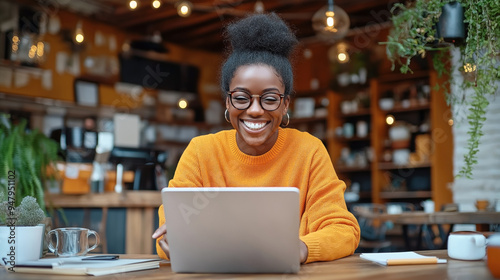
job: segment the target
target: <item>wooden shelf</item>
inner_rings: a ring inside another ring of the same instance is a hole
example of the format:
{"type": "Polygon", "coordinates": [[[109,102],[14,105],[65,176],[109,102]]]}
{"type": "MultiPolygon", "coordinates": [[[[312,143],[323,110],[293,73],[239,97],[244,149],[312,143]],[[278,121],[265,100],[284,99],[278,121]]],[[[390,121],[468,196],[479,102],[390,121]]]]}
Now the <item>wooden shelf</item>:
{"type": "Polygon", "coordinates": [[[362,141],[369,142],[371,139],[368,137],[354,137],[350,138],[340,137],[336,137],[335,140],[342,142],[364,142],[362,141]]]}
{"type": "Polygon", "coordinates": [[[402,165],[395,164],[391,162],[379,162],[378,165],[378,169],[381,170],[391,170],[404,169],[423,168],[430,168],[431,166],[432,165],[428,162],[416,164],[412,164],[402,165]]]}
{"type": "Polygon", "coordinates": [[[369,117],[371,116],[371,112],[369,108],[364,108],[360,109],[357,109],[359,110],[353,113],[343,114],[342,113],[338,114],[338,117],[343,118],[363,117],[369,117]]]}
{"type": "Polygon", "coordinates": [[[412,112],[429,110],[430,108],[430,104],[428,103],[424,104],[415,105],[410,107],[395,106],[393,109],[387,110],[382,110],[383,112],[388,113],[397,113],[412,112]]]}
{"type": "Polygon", "coordinates": [[[371,167],[369,166],[362,167],[350,166],[343,166],[339,165],[341,166],[335,166],[335,170],[338,172],[345,173],[364,172],[368,172],[371,171],[371,167]]]}
{"type": "Polygon", "coordinates": [[[296,125],[302,123],[320,122],[326,122],[327,118],[325,117],[311,117],[307,118],[291,118],[290,123],[290,125],[296,125]]]}
{"type": "Polygon", "coordinates": [[[384,191],[380,192],[380,197],[384,199],[405,199],[424,198],[428,198],[432,196],[432,192],[430,191],[384,191]]]}
{"type": "Polygon", "coordinates": [[[411,74],[393,73],[381,76],[377,79],[380,83],[391,83],[397,81],[411,80],[418,79],[428,78],[429,76],[429,71],[427,70],[423,70],[421,71],[416,71],[411,74]]]}

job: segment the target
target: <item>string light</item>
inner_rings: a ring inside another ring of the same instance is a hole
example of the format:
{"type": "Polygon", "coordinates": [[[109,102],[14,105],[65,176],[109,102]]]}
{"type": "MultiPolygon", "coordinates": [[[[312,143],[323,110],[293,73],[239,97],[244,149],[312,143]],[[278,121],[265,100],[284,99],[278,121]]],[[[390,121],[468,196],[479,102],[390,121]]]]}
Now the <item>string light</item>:
{"type": "Polygon", "coordinates": [[[178,107],[182,109],[186,109],[188,105],[188,103],[186,99],[181,98],[178,102],[178,107]]]}
{"type": "Polygon", "coordinates": [[[130,9],[134,10],[135,9],[138,7],[138,2],[134,0],[131,0],[129,3],[129,5],[130,9]]]}
{"type": "Polygon", "coordinates": [[[390,125],[394,124],[395,120],[395,119],[393,115],[387,115],[386,118],[386,122],[389,126],[390,125]]]}
{"type": "Polygon", "coordinates": [[[157,0],[154,0],[152,3],[153,8],[158,9],[161,5],[161,1],[157,0]]]}
{"type": "Polygon", "coordinates": [[[191,13],[192,9],[192,5],[191,2],[187,1],[181,1],[177,6],[177,11],[179,16],[184,17],[188,17],[191,13]]]}
{"type": "Polygon", "coordinates": [[[12,45],[12,53],[16,53],[18,51],[19,45],[19,37],[16,35],[14,35],[12,39],[13,44],[12,45]]]}
{"type": "Polygon", "coordinates": [[[35,56],[37,49],[38,48],[34,45],[32,45],[30,49],[28,54],[29,58],[33,59],[35,56]]]}
{"type": "Polygon", "coordinates": [[[467,73],[474,72],[476,69],[476,65],[471,64],[469,63],[465,64],[463,67],[465,72],[467,73]]]}
{"type": "Polygon", "coordinates": [[[40,41],[37,44],[37,56],[39,57],[43,57],[44,53],[44,43],[40,41]]]}

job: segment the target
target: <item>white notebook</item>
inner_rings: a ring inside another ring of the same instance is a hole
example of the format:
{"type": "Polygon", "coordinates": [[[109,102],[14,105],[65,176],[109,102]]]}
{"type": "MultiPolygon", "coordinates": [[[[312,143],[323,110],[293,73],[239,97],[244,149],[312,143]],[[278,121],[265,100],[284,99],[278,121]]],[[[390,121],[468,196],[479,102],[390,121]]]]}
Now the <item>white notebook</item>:
{"type": "Polygon", "coordinates": [[[402,265],[425,264],[436,264],[445,263],[448,261],[445,259],[439,259],[434,256],[426,256],[413,252],[394,252],[390,253],[361,253],[360,257],[367,260],[375,262],[382,265],[402,265]]]}

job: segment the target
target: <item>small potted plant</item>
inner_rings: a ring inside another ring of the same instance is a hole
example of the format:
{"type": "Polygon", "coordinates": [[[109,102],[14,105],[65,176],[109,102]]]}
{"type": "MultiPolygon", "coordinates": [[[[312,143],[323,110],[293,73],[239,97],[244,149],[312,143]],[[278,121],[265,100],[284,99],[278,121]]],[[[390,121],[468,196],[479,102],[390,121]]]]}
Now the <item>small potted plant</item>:
{"type": "Polygon", "coordinates": [[[10,266],[15,266],[16,262],[35,260],[40,258],[43,250],[44,232],[45,225],[42,224],[45,218],[45,214],[34,197],[28,196],[24,197],[21,203],[16,208],[12,192],[7,198],[0,192],[0,259],[3,265],[10,266]]]}
{"type": "MultiPolygon", "coordinates": [[[[2,234],[7,234],[8,244],[22,246],[32,241],[31,237],[27,239],[20,238],[30,227],[43,230],[43,226],[38,228],[37,225],[43,222],[46,229],[50,231],[51,219],[45,216],[46,210],[44,196],[44,184],[58,175],[56,163],[58,159],[58,144],[39,131],[27,129],[27,123],[25,119],[15,124],[4,114],[0,114],[0,202],[2,206],[0,210],[0,223],[2,227],[2,234]],[[23,240],[20,245],[15,240],[19,239],[23,240]],[[37,218],[42,217],[42,222],[37,218]]],[[[0,244],[2,255],[4,251],[4,244],[0,244]]],[[[38,258],[38,254],[29,254],[38,258]]],[[[15,247],[17,251],[20,247],[15,247]]]]}

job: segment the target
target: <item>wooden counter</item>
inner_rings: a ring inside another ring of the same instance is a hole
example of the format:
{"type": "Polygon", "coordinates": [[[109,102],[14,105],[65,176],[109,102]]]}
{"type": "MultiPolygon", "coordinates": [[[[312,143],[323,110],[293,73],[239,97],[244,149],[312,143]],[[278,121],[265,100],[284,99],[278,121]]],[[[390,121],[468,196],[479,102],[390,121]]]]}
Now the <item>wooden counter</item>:
{"type": "Polygon", "coordinates": [[[106,229],[107,210],[110,208],[126,208],[126,218],[125,249],[127,254],[149,254],[153,253],[151,236],[153,231],[155,213],[161,204],[161,195],[160,191],[125,191],[122,193],[116,193],[112,192],[102,193],[92,193],[80,195],[54,194],[46,194],[46,203],[47,207],[62,208],[81,208],[85,209],[96,208],[101,208],[103,211],[103,218],[101,222],[101,228],[99,231],[104,247],[106,243],[105,237],[106,229]]]}

